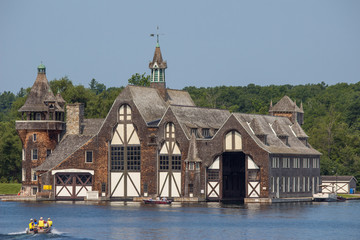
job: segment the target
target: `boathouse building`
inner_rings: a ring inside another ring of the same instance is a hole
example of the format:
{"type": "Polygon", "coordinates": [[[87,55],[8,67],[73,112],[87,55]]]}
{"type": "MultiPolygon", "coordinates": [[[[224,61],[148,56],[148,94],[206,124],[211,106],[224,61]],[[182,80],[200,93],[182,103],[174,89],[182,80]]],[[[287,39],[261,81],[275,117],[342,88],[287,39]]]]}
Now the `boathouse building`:
{"type": "Polygon", "coordinates": [[[54,95],[46,78],[46,67],[41,64],[38,68],[38,75],[24,105],[19,110],[24,118],[15,124],[23,145],[23,163],[22,176],[23,194],[47,196],[53,199],[83,199],[89,196],[96,198],[110,200],[135,200],[147,197],[166,197],[178,200],[197,200],[201,201],[238,200],[249,202],[270,202],[277,199],[310,197],[319,191],[320,179],[320,153],[309,145],[307,136],[301,127],[304,120],[304,110],[286,96],[274,105],[270,104],[269,115],[234,113],[225,110],[196,107],[188,92],[166,88],[165,73],[168,64],[163,60],[159,45],[157,44],[153,59],[148,66],[151,70],[151,87],[128,86],[118,95],[105,119],[84,119],[84,104],[66,104],[60,94],[54,95]]]}

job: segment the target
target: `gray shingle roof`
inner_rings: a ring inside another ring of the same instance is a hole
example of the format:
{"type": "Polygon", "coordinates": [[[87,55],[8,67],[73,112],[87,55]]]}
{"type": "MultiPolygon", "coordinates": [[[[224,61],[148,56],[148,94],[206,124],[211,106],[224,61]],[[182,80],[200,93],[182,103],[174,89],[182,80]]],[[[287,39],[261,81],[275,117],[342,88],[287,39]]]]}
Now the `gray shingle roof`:
{"type": "Polygon", "coordinates": [[[298,107],[288,96],[284,96],[281,100],[274,105],[269,111],[270,112],[298,112],[303,113],[303,110],[298,107]]]}
{"type": "Polygon", "coordinates": [[[157,90],[154,88],[135,86],[127,86],[127,88],[129,88],[131,95],[132,99],[143,117],[146,122],[150,122],[161,118],[165,112],[167,108],[167,104],[165,102],[159,94],[157,90]]]}
{"type": "Polygon", "coordinates": [[[179,90],[167,89],[168,98],[167,100],[169,104],[176,105],[191,106],[195,106],[195,104],[192,99],[189,93],[186,91],[179,90]]]}
{"type": "Polygon", "coordinates": [[[191,128],[202,128],[219,129],[231,114],[228,110],[213,109],[207,108],[203,108],[191,106],[175,106],[171,105],[170,107],[179,122],[184,130],[188,138],[191,138],[190,131],[191,128]]]}
{"type": "MultiPolygon", "coordinates": [[[[48,110],[48,108],[45,104],[44,101],[48,100],[49,101],[54,101],[56,102],[56,99],[51,89],[45,74],[43,73],[38,73],[37,77],[28,95],[24,105],[19,109],[19,112],[34,111],[39,112],[48,110]]],[[[55,111],[58,111],[63,112],[64,110],[56,103],[55,104],[55,111]]]]}
{"type": "Polygon", "coordinates": [[[303,144],[294,134],[291,128],[292,124],[293,125],[289,119],[285,117],[278,117],[266,115],[247,114],[237,113],[232,113],[244,128],[252,137],[257,143],[257,144],[270,153],[288,154],[321,155],[318,151],[314,149],[310,146],[308,147],[303,144]],[[251,127],[250,123],[254,121],[254,118],[256,118],[259,125],[260,123],[264,132],[267,136],[267,146],[261,140],[257,138],[255,132],[251,127]],[[281,132],[281,135],[288,135],[288,145],[285,144],[277,135],[276,131],[281,132]],[[281,130],[278,129],[281,128],[281,130]]]}
{"type": "Polygon", "coordinates": [[[104,120],[105,119],[84,119],[83,123],[81,124],[82,128],[82,135],[91,136],[97,134],[104,120]]]}
{"type": "Polygon", "coordinates": [[[324,176],[326,175],[322,176],[321,177],[322,182],[330,181],[331,182],[340,181],[349,182],[354,178],[357,183],[357,179],[353,176],[324,176]]]}
{"type": "Polygon", "coordinates": [[[90,140],[92,136],[76,135],[66,135],[62,140],[56,147],[52,153],[52,154],[47,157],[43,164],[42,164],[36,168],[35,169],[35,170],[40,171],[46,171],[50,170],[55,167],[68,157],[87,142],[90,140]]]}

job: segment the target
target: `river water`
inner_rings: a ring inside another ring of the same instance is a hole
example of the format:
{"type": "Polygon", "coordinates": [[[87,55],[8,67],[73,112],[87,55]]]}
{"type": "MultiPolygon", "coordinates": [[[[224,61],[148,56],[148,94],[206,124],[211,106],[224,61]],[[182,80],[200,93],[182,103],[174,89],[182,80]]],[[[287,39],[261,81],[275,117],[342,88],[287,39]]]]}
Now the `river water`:
{"type": "Polygon", "coordinates": [[[141,203],[108,202],[104,203],[70,202],[0,202],[0,239],[155,239],[159,240],[174,239],[316,239],[360,239],[360,201],[346,201],[348,202],[320,203],[287,203],[267,205],[251,204],[243,205],[212,203],[187,204],[175,203],[168,205],[145,205],[141,203]],[[45,235],[26,235],[25,230],[31,218],[38,218],[42,217],[46,218],[51,217],[54,223],[53,233],[45,235]]]}

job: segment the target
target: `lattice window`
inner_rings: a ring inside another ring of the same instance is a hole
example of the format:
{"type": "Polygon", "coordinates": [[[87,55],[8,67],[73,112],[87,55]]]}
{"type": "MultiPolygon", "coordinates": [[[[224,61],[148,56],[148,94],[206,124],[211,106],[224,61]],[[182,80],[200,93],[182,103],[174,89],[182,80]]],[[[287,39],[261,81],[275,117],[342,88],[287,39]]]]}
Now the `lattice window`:
{"type": "Polygon", "coordinates": [[[280,162],[279,158],[280,157],[272,157],[272,168],[279,168],[279,160],[280,162]]]}
{"type": "Polygon", "coordinates": [[[32,149],[32,160],[37,160],[38,158],[38,149],[32,149]]]}
{"type": "Polygon", "coordinates": [[[169,156],[167,155],[160,155],[159,158],[160,156],[160,160],[159,169],[162,170],[168,170],[169,168],[169,156]]]}
{"type": "Polygon", "coordinates": [[[111,149],[111,170],[114,171],[123,171],[124,169],[124,147],[122,146],[112,146],[111,149]]]}
{"type": "Polygon", "coordinates": [[[172,158],[172,170],[181,170],[181,155],[173,155],[172,158]]]}
{"type": "Polygon", "coordinates": [[[78,175],[76,178],[76,184],[81,185],[91,185],[92,183],[92,176],[90,175],[80,174],[82,175],[78,175]]]}
{"type": "Polygon", "coordinates": [[[209,182],[210,180],[217,181],[219,180],[219,170],[213,170],[209,169],[208,172],[208,178],[209,182]]]}
{"type": "Polygon", "coordinates": [[[210,133],[210,129],[208,128],[203,128],[202,131],[202,136],[205,138],[211,138],[210,133]]]}
{"type": "Polygon", "coordinates": [[[140,170],[141,161],[140,156],[140,146],[128,146],[127,149],[127,169],[130,170],[140,170]]]}

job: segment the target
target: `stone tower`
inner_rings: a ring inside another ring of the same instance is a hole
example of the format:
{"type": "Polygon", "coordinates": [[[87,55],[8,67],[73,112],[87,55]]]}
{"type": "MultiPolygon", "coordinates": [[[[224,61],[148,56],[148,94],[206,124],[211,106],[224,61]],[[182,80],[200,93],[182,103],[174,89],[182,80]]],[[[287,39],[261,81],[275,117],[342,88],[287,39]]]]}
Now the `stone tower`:
{"type": "Polygon", "coordinates": [[[164,100],[166,96],[166,90],[165,92],[166,87],[165,76],[165,70],[167,67],[167,62],[163,60],[158,40],[157,43],[155,50],[154,55],[152,62],[149,63],[149,68],[151,69],[150,86],[159,90],[160,90],[160,94],[163,95],[164,100]]]}
{"type": "Polygon", "coordinates": [[[280,101],[273,106],[271,101],[269,110],[269,114],[272,116],[280,116],[289,118],[293,125],[296,121],[301,126],[304,122],[304,113],[302,104],[301,102],[300,108],[297,106],[295,102],[291,100],[288,96],[284,96],[280,101]]]}
{"type": "Polygon", "coordinates": [[[64,114],[64,108],[65,102],[59,93],[56,98],[51,90],[50,86],[46,77],[46,67],[41,63],[38,67],[38,74],[24,105],[19,110],[22,116],[22,120],[16,122],[16,130],[21,139],[23,148],[22,153],[22,193],[26,195],[34,195],[41,189],[38,189],[38,176],[39,172],[35,172],[34,168],[38,166],[44,162],[47,156],[49,156],[60,140],[62,134],[65,129],[64,114]]]}

